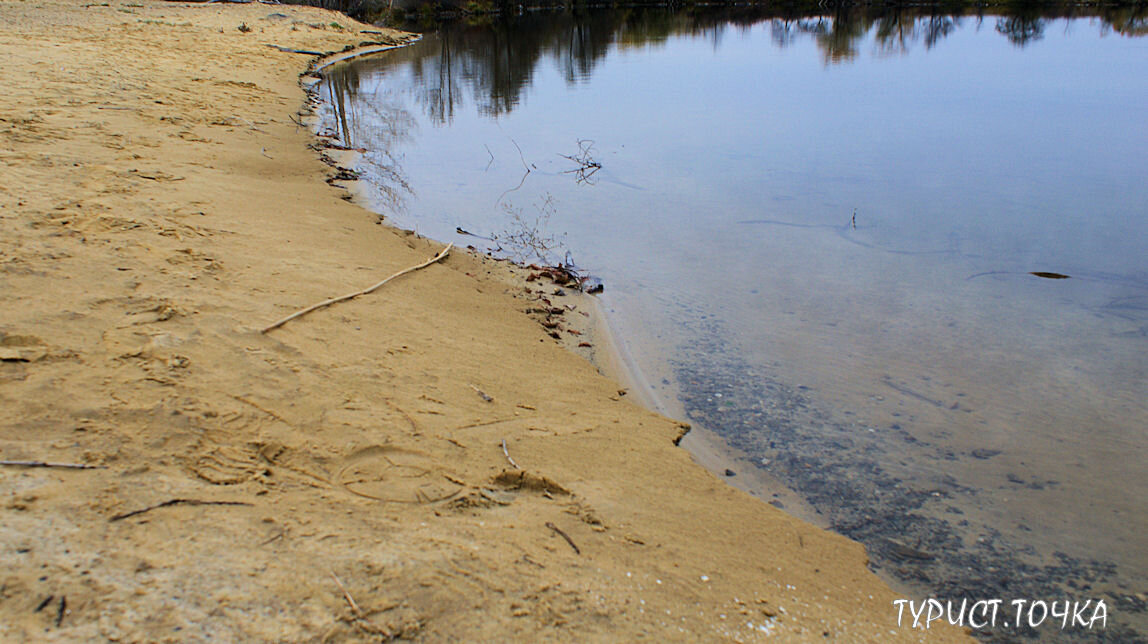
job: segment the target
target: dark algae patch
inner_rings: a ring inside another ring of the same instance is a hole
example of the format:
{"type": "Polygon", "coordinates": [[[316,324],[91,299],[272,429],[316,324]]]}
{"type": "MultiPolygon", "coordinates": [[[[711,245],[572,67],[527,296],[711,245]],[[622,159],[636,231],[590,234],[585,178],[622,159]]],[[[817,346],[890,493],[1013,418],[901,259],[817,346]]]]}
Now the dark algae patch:
{"type": "MultiPolygon", "coordinates": [[[[955,453],[913,438],[902,423],[877,433],[820,406],[814,390],[786,383],[742,360],[726,339],[719,322],[706,321],[693,346],[680,350],[675,367],[683,404],[690,421],[714,431],[752,463],[800,494],[820,515],[830,529],[865,544],[873,567],[911,597],[956,601],[1001,598],[1005,601],[997,628],[977,631],[977,636],[990,641],[1033,641],[1148,642],[1148,638],[1125,621],[1130,614],[1145,614],[1146,606],[1140,589],[1123,587],[1115,564],[1101,558],[1081,560],[1059,551],[1043,552],[988,525],[971,522],[963,509],[976,508],[981,491],[962,485],[946,474],[918,476],[912,481],[890,469],[900,445],[910,443],[928,459],[985,461],[1000,454],[995,450],[980,447],[968,453],[955,453]],[[1018,598],[1057,600],[1105,600],[1108,619],[1104,629],[1050,627],[1047,622],[1038,629],[1029,628],[1023,618],[1019,630],[1009,602],[1018,598]]],[[[1054,480],[1037,485],[1057,485],[1054,480]]]]}

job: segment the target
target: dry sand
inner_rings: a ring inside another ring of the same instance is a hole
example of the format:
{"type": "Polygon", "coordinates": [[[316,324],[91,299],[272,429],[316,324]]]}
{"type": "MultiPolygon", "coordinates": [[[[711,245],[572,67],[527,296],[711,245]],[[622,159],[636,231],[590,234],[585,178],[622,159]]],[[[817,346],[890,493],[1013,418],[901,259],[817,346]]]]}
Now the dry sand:
{"type": "Polygon", "coordinates": [[[539,300],[502,265],[459,251],[370,295],[317,312],[264,335],[258,328],[310,303],[358,289],[432,256],[441,246],[385,227],[323,180],[334,173],[309,146],[315,138],[291,120],[306,102],[299,76],[311,59],[265,45],[330,52],[367,41],[394,41],[336,13],[290,6],[5,0],[0,3],[0,50],[5,61],[0,115],[0,458],[94,465],[95,469],[0,467],[0,633],[2,641],[365,641],[394,636],[433,640],[752,640],[772,635],[788,640],[875,641],[960,638],[958,631],[896,629],[894,594],[866,568],[863,547],[802,522],[723,484],[673,444],[682,427],[631,402],[586,360],[562,348],[526,311],[539,300]],[[117,515],[175,501],[125,519],[117,515]]]}

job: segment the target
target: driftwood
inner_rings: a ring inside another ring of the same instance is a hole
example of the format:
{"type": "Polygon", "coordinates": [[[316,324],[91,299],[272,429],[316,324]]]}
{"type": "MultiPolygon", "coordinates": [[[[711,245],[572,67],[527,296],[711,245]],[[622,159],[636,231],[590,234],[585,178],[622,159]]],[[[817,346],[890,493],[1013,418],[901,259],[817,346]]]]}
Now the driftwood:
{"type": "Polygon", "coordinates": [[[566,540],[566,541],[571,547],[577,555],[581,554],[580,550],[568,534],[559,528],[552,522],[547,522],[545,526],[555,532],[566,540]]]}
{"type": "Polygon", "coordinates": [[[0,466],[27,467],[55,468],[76,469],[103,469],[103,467],[94,465],[70,463],[56,463],[37,461],[24,461],[4,460],[0,462],[0,466]]]}
{"type": "Polygon", "coordinates": [[[330,574],[342,592],[345,599],[351,608],[353,613],[357,618],[361,618],[364,616],[362,611],[341,581],[335,573],[331,570],[330,574]]]}
{"type": "Polygon", "coordinates": [[[505,456],[509,463],[516,469],[521,469],[517,463],[513,460],[509,454],[507,444],[505,439],[502,439],[501,445],[505,456]]]}
{"type": "Polygon", "coordinates": [[[177,498],[144,508],[117,515],[110,518],[109,521],[114,522],[145,513],[160,508],[177,505],[218,505],[241,506],[252,506],[253,504],[245,502],[231,501],[211,501],[177,498]]]}
{"type": "MultiPolygon", "coordinates": [[[[166,1],[179,2],[187,2],[190,4],[199,4],[203,5],[218,4],[250,4],[254,2],[254,0],[168,0],[166,1]]],[[[280,4],[277,2],[273,2],[262,0],[260,0],[260,4],[280,4]]]]}
{"type": "Polygon", "coordinates": [[[329,299],[294,313],[260,330],[261,335],[279,327],[292,320],[322,308],[363,295],[368,294],[381,287],[390,281],[406,274],[423,268],[437,262],[448,255],[454,244],[448,244],[441,252],[426,262],[403,270],[390,276],[366,289],[338,297],[329,299]]]}
{"type": "Polygon", "coordinates": [[[314,74],[331,65],[348,60],[365,56],[389,50],[407,44],[412,44],[422,37],[418,36],[405,41],[400,44],[391,45],[381,44],[377,46],[364,47],[358,48],[346,53],[329,58],[315,65],[311,68],[310,72],[314,74]]]}
{"type": "MultiPolygon", "coordinates": [[[[375,623],[369,619],[367,613],[362,610],[337,575],[331,570],[330,574],[340,589],[346,602],[350,606],[354,620],[358,623],[359,627],[369,632],[382,637],[382,641],[391,641],[396,636],[391,631],[375,623]]],[[[388,610],[398,606],[398,603],[384,608],[381,610],[388,610]]]]}
{"type": "Polygon", "coordinates": [[[327,53],[308,50],[295,49],[272,44],[267,44],[267,46],[283,52],[316,56],[323,56],[327,53]]]}

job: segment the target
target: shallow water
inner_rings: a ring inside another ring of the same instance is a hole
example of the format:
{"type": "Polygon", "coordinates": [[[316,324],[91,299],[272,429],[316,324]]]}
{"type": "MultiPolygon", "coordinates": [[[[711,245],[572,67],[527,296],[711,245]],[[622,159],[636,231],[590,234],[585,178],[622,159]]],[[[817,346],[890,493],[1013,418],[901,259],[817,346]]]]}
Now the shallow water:
{"type": "MultiPolygon", "coordinates": [[[[604,280],[611,322],[667,409],[709,430],[741,459],[729,468],[744,482],[758,469],[800,495],[818,513],[812,519],[866,543],[877,570],[914,597],[1106,600],[1109,628],[1087,636],[1124,642],[1147,632],[1148,544],[1148,250],[1148,42],[1144,20],[1124,14],[1075,18],[888,14],[782,17],[748,11],[689,16],[661,11],[532,15],[492,25],[448,28],[407,48],[330,69],[324,86],[326,127],[366,153],[361,168],[376,209],[394,224],[432,237],[555,262],[568,259],[604,280]]],[[[1026,635],[1057,636],[1047,625],[1026,635]]]]}

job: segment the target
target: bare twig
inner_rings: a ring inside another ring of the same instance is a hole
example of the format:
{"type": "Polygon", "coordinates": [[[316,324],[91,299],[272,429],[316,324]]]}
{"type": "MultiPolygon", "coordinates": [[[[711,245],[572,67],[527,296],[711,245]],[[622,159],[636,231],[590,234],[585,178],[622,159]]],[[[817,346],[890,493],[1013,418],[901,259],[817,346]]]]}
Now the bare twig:
{"type": "Polygon", "coordinates": [[[523,166],[527,173],[531,173],[532,169],[525,160],[524,155],[521,149],[517,143],[512,137],[510,140],[517,150],[520,156],[521,161],[523,166]]]}
{"type": "Polygon", "coordinates": [[[343,301],[349,300],[359,296],[369,294],[392,280],[411,272],[421,269],[437,262],[446,256],[454,245],[449,243],[441,252],[426,262],[400,271],[366,289],[324,301],[290,315],[260,330],[260,333],[264,334],[279,327],[292,320],[324,307],[343,301]]]}
{"type": "Polygon", "coordinates": [[[473,384],[468,385],[486,402],[493,402],[494,398],[489,395],[473,384]]]}
{"type": "Polygon", "coordinates": [[[37,605],[33,612],[39,612],[43,610],[55,597],[54,595],[49,595],[37,605]]]}
{"type": "Polygon", "coordinates": [[[95,465],[71,463],[56,463],[37,461],[26,461],[4,460],[0,462],[0,466],[27,467],[55,468],[76,469],[104,469],[104,467],[95,465]]]}
{"type": "Polygon", "coordinates": [[[513,188],[504,191],[495,202],[496,205],[500,204],[505,196],[510,193],[518,190],[524,185],[525,181],[530,174],[530,170],[528,168],[524,173],[518,185],[513,188]]]}
{"type": "Polygon", "coordinates": [[[316,56],[322,56],[327,55],[322,52],[290,48],[272,44],[267,44],[267,46],[283,52],[316,56]]]}
{"type": "Polygon", "coordinates": [[[510,137],[508,137],[511,142],[517,150],[519,154],[521,162],[524,168],[524,173],[519,183],[516,187],[507,190],[502,193],[496,201],[496,205],[502,202],[503,199],[506,195],[519,189],[523,186],[527,178],[531,173],[534,168],[525,161],[524,155],[520,147],[514,139],[510,137]]]}
{"type": "Polygon", "coordinates": [[[238,401],[246,404],[283,423],[289,426],[293,426],[292,423],[273,411],[244,397],[234,394],[230,394],[231,397],[238,401]]]}
{"type": "Polygon", "coordinates": [[[60,627],[64,618],[66,614],[67,607],[66,596],[61,596],[59,603],[56,617],[55,621],[55,625],[58,629],[60,627]]]}
{"type": "Polygon", "coordinates": [[[507,444],[505,439],[502,439],[501,445],[505,456],[509,463],[516,469],[521,469],[515,461],[511,457],[509,454],[507,444]]]}
{"type": "Polygon", "coordinates": [[[555,198],[547,192],[540,201],[532,204],[537,214],[532,219],[519,208],[515,208],[509,201],[503,204],[503,209],[510,218],[510,225],[507,230],[492,235],[491,239],[496,245],[495,250],[519,262],[524,263],[537,261],[545,264],[552,263],[552,253],[560,249],[562,243],[554,237],[545,235],[546,229],[552,216],[557,212],[555,198]]]}
{"type": "Polygon", "coordinates": [[[497,419],[473,423],[453,428],[452,431],[457,431],[498,424],[520,420],[523,418],[519,416],[514,416],[512,417],[497,419]]]}
{"type": "Polygon", "coordinates": [[[568,544],[572,547],[576,554],[580,555],[581,553],[578,547],[567,533],[566,533],[551,522],[547,522],[545,526],[552,530],[565,539],[568,544]]]}
{"type": "Polygon", "coordinates": [[[313,74],[334,64],[396,48],[405,44],[410,44],[419,40],[422,36],[417,36],[407,39],[403,39],[400,44],[388,45],[368,46],[360,47],[341,55],[329,57],[318,64],[314,64],[310,71],[313,74]]]}
{"type": "Polygon", "coordinates": [[[564,171],[564,174],[572,173],[576,175],[576,179],[578,184],[585,183],[594,184],[593,175],[603,166],[595,160],[592,155],[593,145],[594,142],[590,140],[578,140],[579,152],[577,155],[558,155],[576,163],[580,167],[570,170],[564,171]]]}
{"type": "Polygon", "coordinates": [[[355,616],[359,618],[363,618],[363,613],[344,585],[335,573],[331,570],[330,574],[342,592],[345,599],[351,608],[355,616]]]}
{"type": "Polygon", "coordinates": [[[203,505],[253,506],[253,504],[245,502],[231,501],[221,501],[201,500],[177,498],[173,499],[141,509],[117,515],[110,518],[110,522],[118,521],[164,507],[179,505],[192,505],[196,506],[203,505]]]}

